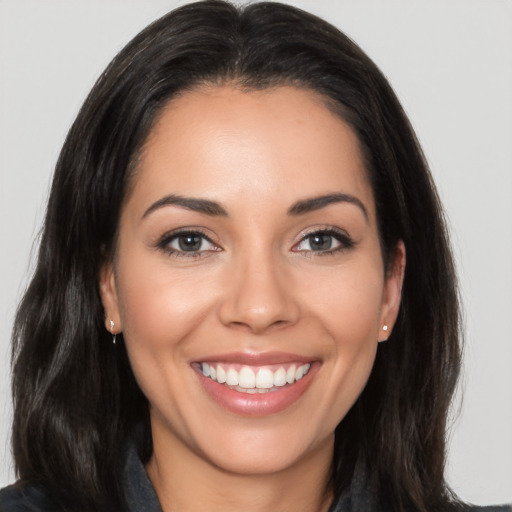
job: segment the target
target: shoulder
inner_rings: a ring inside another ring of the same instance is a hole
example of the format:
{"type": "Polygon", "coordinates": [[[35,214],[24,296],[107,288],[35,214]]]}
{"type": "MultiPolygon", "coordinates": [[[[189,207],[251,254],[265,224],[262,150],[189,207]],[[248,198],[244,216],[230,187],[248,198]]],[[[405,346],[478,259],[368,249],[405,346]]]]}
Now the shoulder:
{"type": "Polygon", "coordinates": [[[62,512],[49,497],[42,487],[35,485],[25,485],[15,484],[0,490],[0,512],[62,512]]]}

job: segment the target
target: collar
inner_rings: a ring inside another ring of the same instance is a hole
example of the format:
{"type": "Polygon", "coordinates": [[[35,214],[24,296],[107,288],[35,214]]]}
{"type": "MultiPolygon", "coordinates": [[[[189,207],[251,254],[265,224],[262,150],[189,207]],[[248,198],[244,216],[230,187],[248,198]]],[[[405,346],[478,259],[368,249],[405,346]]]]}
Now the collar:
{"type": "Polygon", "coordinates": [[[124,489],[127,508],[127,512],[162,512],[156,493],[139,456],[134,441],[129,443],[126,455],[124,469],[124,489]]]}
{"type": "MultiPolygon", "coordinates": [[[[124,488],[127,507],[127,512],[162,512],[156,493],[139,456],[133,439],[128,445],[126,455],[124,469],[124,488]]],[[[362,464],[358,463],[356,467],[349,492],[344,493],[336,503],[331,506],[330,512],[370,512],[373,508],[373,503],[372,494],[365,484],[365,474],[362,464]]]]}

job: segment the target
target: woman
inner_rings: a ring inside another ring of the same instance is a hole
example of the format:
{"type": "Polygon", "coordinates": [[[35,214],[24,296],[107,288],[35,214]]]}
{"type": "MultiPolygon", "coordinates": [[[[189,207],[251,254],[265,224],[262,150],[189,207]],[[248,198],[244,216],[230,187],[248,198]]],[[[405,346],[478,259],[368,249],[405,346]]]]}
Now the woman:
{"type": "Polygon", "coordinates": [[[292,8],[275,4],[256,4],[239,10],[222,1],[193,3],[167,15],[143,31],[114,60],[93,89],[70,132],[57,164],[36,272],[19,310],[14,333],[14,401],[13,449],[20,483],[2,492],[2,510],[295,510],[465,510],[450,494],[443,477],[446,414],[460,366],[459,317],[453,266],[439,203],[418,143],[391,89],[377,68],[351,41],[323,21],[292,8]]]}

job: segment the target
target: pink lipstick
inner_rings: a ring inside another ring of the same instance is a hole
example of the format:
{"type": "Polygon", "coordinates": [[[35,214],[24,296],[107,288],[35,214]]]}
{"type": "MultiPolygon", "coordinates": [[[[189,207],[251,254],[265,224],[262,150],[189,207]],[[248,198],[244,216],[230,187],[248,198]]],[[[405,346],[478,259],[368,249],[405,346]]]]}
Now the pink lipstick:
{"type": "Polygon", "coordinates": [[[319,361],[301,356],[290,354],[273,352],[264,354],[235,353],[218,355],[193,362],[192,366],[196,372],[203,388],[217,404],[236,414],[251,416],[260,416],[277,413],[287,408],[300,399],[308,388],[321,365],[319,361]]]}

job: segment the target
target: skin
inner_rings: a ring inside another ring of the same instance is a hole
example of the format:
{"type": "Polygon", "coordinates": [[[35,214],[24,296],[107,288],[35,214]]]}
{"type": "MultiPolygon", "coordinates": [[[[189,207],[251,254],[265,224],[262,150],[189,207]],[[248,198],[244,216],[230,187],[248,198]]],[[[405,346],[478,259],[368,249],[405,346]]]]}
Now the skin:
{"type": "Polygon", "coordinates": [[[378,235],[374,200],[355,134],[315,93],[290,87],[248,92],[228,86],[200,88],[172,100],[162,112],[147,141],[132,187],[121,213],[118,245],[114,262],[103,267],[100,284],[108,331],[113,319],[116,333],[122,330],[133,371],[150,404],[154,452],[147,469],[164,510],[326,511],[330,502],[325,490],[332,458],[335,427],[350,409],[368,380],[379,341],[389,337],[398,312],[405,259],[403,243],[398,245],[390,269],[384,270],[378,235]],[[206,393],[191,362],[227,353],[259,354],[271,351],[286,352],[315,360],[316,370],[306,391],[294,404],[276,413],[251,416],[236,414],[219,405],[206,393]],[[176,204],[149,208],[167,194],[212,200],[220,204],[227,215],[207,215],[176,204]],[[208,238],[194,254],[168,251],[179,247],[178,239],[161,239],[181,227],[202,231],[208,238]],[[290,215],[289,208],[300,200],[342,192],[361,202],[340,201],[300,214],[290,215]],[[335,229],[341,233],[340,240],[330,237],[331,251],[319,250],[306,235],[321,229],[335,229]]]}

